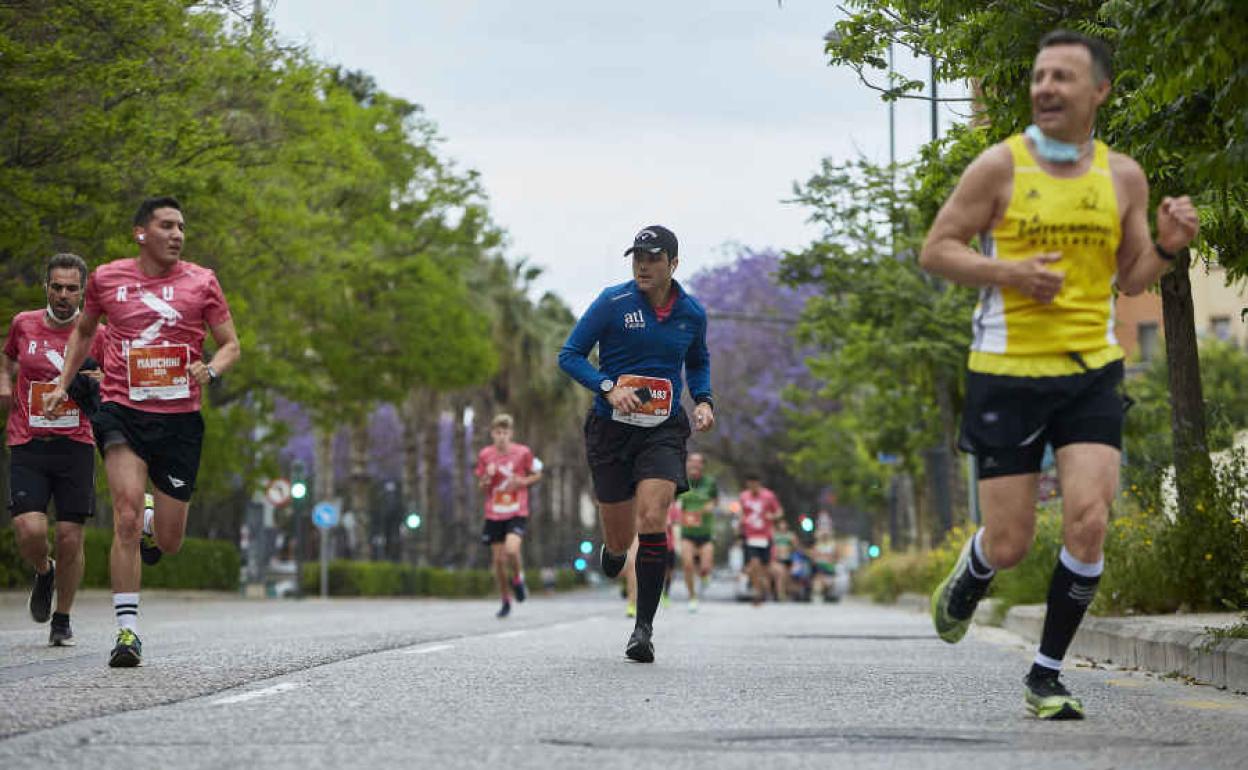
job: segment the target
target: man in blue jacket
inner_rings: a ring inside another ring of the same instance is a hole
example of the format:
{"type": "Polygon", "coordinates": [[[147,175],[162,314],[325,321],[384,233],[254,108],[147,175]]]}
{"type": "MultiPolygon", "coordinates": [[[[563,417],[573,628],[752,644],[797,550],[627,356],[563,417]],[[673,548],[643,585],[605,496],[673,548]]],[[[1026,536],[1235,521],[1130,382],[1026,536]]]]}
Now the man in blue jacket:
{"type": "Polygon", "coordinates": [[[666,518],[675,495],[686,490],[686,442],[691,432],[689,421],[681,406],[682,368],[694,402],[693,427],[704,432],[714,426],[705,309],[672,278],[679,261],[677,237],[666,228],[655,224],[641,230],[624,256],[633,256],[633,280],[606,288],[577,323],[559,354],[560,368],[597,395],[584,425],[588,461],[604,527],[604,541],[599,558],[604,575],[614,579],[624,567],[634,536],[638,541],[636,571],[638,590],[636,625],[626,648],[626,655],[637,662],[653,662],[652,624],[663,586],[667,551],[666,518]],[[587,357],[596,344],[599,350],[599,368],[591,364],[587,357]]]}

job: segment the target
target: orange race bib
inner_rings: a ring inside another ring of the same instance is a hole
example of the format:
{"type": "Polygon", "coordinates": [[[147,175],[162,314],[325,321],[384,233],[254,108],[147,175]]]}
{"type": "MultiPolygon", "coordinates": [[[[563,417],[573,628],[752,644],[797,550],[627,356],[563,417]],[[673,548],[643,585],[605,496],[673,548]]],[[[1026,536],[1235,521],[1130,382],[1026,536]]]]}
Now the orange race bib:
{"type": "Polygon", "coordinates": [[[616,385],[637,388],[643,403],[638,410],[630,414],[623,414],[613,409],[612,419],[618,422],[641,427],[654,427],[660,425],[669,418],[672,412],[673,390],[669,379],[625,374],[616,379],[616,385]]]}
{"type": "Polygon", "coordinates": [[[518,513],[520,509],[520,504],[518,490],[513,489],[504,491],[500,490],[494,492],[492,496],[492,507],[493,513],[497,514],[518,513]]]}
{"type": "Polygon", "coordinates": [[[183,344],[146,347],[129,347],[127,355],[129,390],[129,397],[132,401],[185,399],[190,397],[189,378],[189,345],[183,344]]]}
{"type": "Polygon", "coordinates": [[[28,422],[31,427],[42,428],[77,428],[80,424],[80,410],[78,406],[72,399],[68,399],[53,413],[49,414],[44,412],[43,405],[43,396],[56,388],[56,384],[48,382],[31,382],[28,397],[28,422]]]}

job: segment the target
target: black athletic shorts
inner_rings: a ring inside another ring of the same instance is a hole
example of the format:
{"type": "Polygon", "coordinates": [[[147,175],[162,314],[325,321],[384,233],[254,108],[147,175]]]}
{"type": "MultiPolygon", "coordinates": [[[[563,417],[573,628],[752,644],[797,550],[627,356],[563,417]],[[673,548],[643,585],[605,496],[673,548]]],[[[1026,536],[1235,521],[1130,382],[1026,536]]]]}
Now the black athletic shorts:
{"type": "Polygon", "coordinates": [[[1046,444],[1056,449],[1072,443],[1096,443],[1121,448],[1125,407],[1129,403],[1122,392],[1123,364],[1117,361],[1098,369],[1072,375],[1048,377],[1015,377],[968,372],[965,407],[959,440],[960,449],[975,454],[980,479],[1040,472],[1046,444]]]}
{"type": "Polygon", "coordinates": [[[747,565],[753,559],[758,559],[764,565],[769,565],[771,558],[771,546],[752,546],[746,545],[744,548],[744,560],[747,565]]]}
{"type": "Polygon", "coordinates": [[[642,479],[664,479],[676,483],[676,495],[688,490],[685,468],[687,451],[686,443],[692,431],[684,411],[670,417],[658,426],[647,428],[616,422],[609,417],[599,416],[591,409],[584,423],[587,456],[597,500],[603,503],[623,502],[634,498],[637,485],[642,479]]]}
{"type": "Polygon", "coordinates": [[[200,460],[204,430],[203,419],[199,412],[171,413],[156,413],[140,411],[114,402],[105,402],[91,419],[97,443],[103,457],[110,446],[122,443],[127,445],[148,465],[148,475],[155,487],[167,495],[184,502],[189,501],[195,486],[200,460]]]}
{"type": "Polygon", "coordinates": [[[55,502],[56,520],[63,522],[73,522],[81,524],[94,513],[94,456],[92,446],[66,437],[57,437],[48,439],[36,438],[24,444],[11,447],[10,466],[10,490],[9,511],[14,517],[30,512],[48,512],[50,500],[55,502]]]}
{"type": "Polygon", "coordinates": [[[694,546],[699,547],[708,543],[713,539],[709,536],[682,534],[681,539],[684,540],[690,541],[694,546]]]}
{"type": "Polygon", "coordinates": [[[516,516],[503,520],[485,520],[481,540],[483,544],[487,545],[504,542],[508,534],[514,534],[520,537],[525,536],[528,518],[524,516],[516,516]]]}

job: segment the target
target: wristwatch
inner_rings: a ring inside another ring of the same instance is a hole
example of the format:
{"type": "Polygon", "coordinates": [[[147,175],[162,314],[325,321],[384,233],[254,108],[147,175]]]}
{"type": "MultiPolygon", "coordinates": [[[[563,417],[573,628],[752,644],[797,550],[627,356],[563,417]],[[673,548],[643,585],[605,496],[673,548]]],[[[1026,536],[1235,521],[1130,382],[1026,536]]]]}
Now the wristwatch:
{"type": "Polygon", "coordinates": [[[209,363],[205,365],[206,370],[209,375],[210,379],[215,381],[218,377],[217,373],[209,363]]]}
{"type": "Polygon", "coordinates": [[[604,378],[599,384],[599,389],[604,395],[612,391],[615,386],[615,382],[609,378],[604,378]]]}

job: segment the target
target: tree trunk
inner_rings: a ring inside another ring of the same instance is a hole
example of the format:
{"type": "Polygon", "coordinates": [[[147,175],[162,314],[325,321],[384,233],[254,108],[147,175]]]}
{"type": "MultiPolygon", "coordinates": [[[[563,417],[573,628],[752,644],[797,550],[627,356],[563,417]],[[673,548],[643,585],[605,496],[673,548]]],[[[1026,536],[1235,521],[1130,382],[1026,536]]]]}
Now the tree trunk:
{"type": "Polygon", "coordinates": [[[350,450],[349,469],[350,510],[355,514],[356,528],[355,542],[363,546],[362,550],[371,559],[375,558],[373,539],[374,531],[372,518],[374,514],[370,509],[369,491],[372,480],[368,470],[369,448],[369,417],[365,416],[350,424],[349,443],[350,450]]]}
{"type": "Polygon", "coordinates": [[[1169,378],[1176,487],[1180,512],[1192,511],[1205,494],[1212,472],[1208,449],[1201,378],[1189,273],[1190,255],[1179,256],[1174,268],[1161,279],[1165,343],[1169,378]]]}
{"type": "Polygon", "coordinates": [[[474,554],[469,549],[470,540],[467,536],[472,498],[468,478],[471,472],[466,466],[466,458],[468,453],[471,427],[464,425],[464,419],[466,402],[462,397],[456,400],[453,410],[452,428],[454,437],[452,461],[450,465],[452,472],[453,525],[451,543],[451,551],[458,566],[468,566],[474,554]]]}
{"type": "Polygon", "coordinates": [[[441,394],[429,394],[423,440],[424,473],[422,481],[427,529],[425,533],[424,546],[427,562],[433,566],[446,566],[446,547],[445,536],[448,526],[446,518],[447,508],[441,498],[438,485],[441,467],[439,452],[441,420],[444,400],[441,394]]]}
{"type": "Polygon", "coordinates": [[[417,563],[426,564],[428,558],[427,545],[430,523],[428,500],[428,468],[425,458],[425,437],[433,407],[429,394],[420,389],[413,389],[403,403],[400,412],[403,424],[403,449],[404,453],[402,497],[405,515],[414,511],[422,516],[422,527],[405,535],[413,545],[408,551],[409,558],[417,563]]]}

